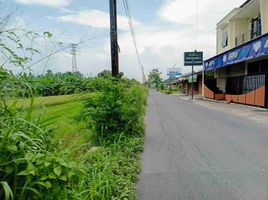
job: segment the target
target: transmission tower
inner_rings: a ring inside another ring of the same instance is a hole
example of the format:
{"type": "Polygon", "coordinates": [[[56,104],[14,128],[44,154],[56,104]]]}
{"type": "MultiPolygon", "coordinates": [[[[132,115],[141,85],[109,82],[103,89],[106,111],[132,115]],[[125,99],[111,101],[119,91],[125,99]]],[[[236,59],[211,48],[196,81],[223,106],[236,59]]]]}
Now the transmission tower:
{"type": "Polygon", "coordinates": [[[70,44],[71,50],[70,54],[72,55],[72,72],[78,72],[77,65],[76,57],[77,53],[77,50],[78,44],[70,44]]]}

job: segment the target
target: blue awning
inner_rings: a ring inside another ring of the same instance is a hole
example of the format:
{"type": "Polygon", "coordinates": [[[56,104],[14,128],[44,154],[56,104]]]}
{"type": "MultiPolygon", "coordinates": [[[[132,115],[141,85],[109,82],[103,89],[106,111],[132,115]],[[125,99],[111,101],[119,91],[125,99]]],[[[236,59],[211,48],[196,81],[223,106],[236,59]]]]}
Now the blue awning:
{"type": "Polygon", "coordinates": [[[209,71],[224,67],[241,62],[250,60],[256,58],[268,55],[268,34],[259,37],[246,43],[228,51],[224,53],[207,60],[204,62],[205,71],[209,71]]]}

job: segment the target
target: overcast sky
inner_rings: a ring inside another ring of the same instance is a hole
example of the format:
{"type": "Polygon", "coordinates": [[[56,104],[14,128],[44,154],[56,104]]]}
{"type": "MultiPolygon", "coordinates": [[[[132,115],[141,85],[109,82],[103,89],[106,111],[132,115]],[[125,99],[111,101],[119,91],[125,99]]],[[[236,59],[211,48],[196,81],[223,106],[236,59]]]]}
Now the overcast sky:
{"type": "MultiPolygon", "coordinates": [[[[187,51],[198,50],[204,51],[205,59],[214,56],[216,51],[216,23],[235,7],[239,6],[246,0],[198,0],[198,32],[196,32],[196,14],[197,8],[196,4],[197,0],[128,0],[136,34],[138,48],[140,53],[146,74],[154,68],[158,68],[165,74],[168,67],[176,66],[182,68],[184,73],[189,72],[189,67],[183,67],[183,52],[187,51]]],[[[63,42],[65,46],[71,43],[75,43],[89,39],[89,41],[79,45],[77,60],[79,71],[86,75],[95,75],[104,69],[110,69],[109,22],[109,0],[103,0],[1,0],[1,10],[15,9],[16,7],[17,11],[15,18],[18,25],[37,32],[49,31],[54,34],[53,40],[63,42]]],[[[118,20],[120,55],[120,71],[124,72],[127,77],[141,80],[141,71],[139,66],[137,60],[128,26],[128,22],[125,14],[122,0],[117,0],[118,4],[118,20]]],[[[71,71],[71,58],[68,48],[50,58],[46,69],[51,69],[54,71],[71,71]]],[[[53,49],[53,45],[44,44],[42,47],[42,57],[50,53],[53,49]]],[[[34,72],[41,73],[44,65],[43,61],[34,67],[34,72]]]]}

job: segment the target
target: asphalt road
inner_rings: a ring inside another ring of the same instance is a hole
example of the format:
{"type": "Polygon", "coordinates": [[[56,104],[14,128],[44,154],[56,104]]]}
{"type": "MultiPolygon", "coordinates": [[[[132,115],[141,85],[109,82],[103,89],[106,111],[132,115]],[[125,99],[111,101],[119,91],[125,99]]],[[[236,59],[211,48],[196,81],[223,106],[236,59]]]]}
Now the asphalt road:
{"type": "Polygon", "coordinates": [[[142,158],[142,171],[137,190],[137,194],[138,200],[268,200],[268,123],[259,123],[242,118],[235,115],[201,106],[188,101],[183,100],[176,96],[169,96],[151,91],[149,98],[146,119],[147,129],[146,127],[145,149],[142,158]]]}

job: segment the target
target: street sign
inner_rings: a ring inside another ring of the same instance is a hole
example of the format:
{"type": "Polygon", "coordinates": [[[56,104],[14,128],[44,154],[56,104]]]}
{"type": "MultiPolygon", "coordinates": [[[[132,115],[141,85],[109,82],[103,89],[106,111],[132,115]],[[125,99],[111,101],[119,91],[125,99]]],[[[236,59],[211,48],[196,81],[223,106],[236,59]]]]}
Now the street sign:
{"type": "Polygon", "coordinates": [[[185,52],[184,55],[184,65],[187,66],[198,66],[203,65],[203,52],[199,52],[195,51],[196,52],[185,52]]]}
{"type": "Polygon", "coordinates": [[[167,76],[172,77],[177,77],[182,75],[182,69],[180,68],[168,68],[167,71],[167,76]]]}

